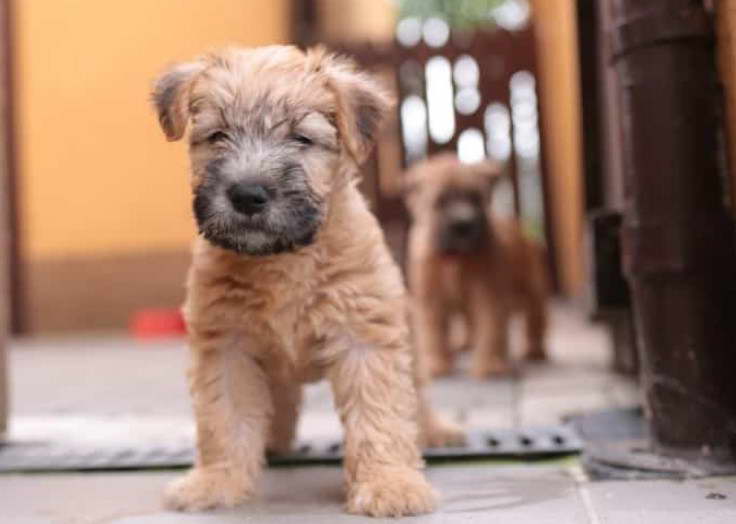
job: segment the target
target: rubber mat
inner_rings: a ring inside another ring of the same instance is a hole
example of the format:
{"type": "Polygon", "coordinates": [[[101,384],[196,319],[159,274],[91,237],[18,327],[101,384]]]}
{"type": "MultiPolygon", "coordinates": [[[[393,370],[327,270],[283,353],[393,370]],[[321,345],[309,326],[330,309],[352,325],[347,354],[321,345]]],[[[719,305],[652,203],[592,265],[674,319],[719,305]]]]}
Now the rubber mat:
{"type": "MultiPolygon", "coordinates": [[[[176,432],[174,424],[149,420],[144,424],[134,421],[117,421],[113,419],[65,421],[60,417],[57,421],[47,419],[43,422],[49,428],[77,428],[76,432],[58,431],[59,438],[15,438],[0,447],[0,471],[108,470],[185,467],[191,465],[194,459],[193,436],[190,430],[176,432]]],[[[582,441],[573,426],[562,425],[516,430],[504,429],[469,432],[465,446],[427,449],[424,454],[428,460],[452,460],[502,457],[539,458],[579,453],[582,448],[582,441]]],[[[269,463],[276,465],[283,464],[338,463],[342,458],[342,443],[338,437],[298,441],[291,455],[269,455],[269,463]]],[[[43,435],[43,427],[38,425],[35,435],[43,435]]]]}

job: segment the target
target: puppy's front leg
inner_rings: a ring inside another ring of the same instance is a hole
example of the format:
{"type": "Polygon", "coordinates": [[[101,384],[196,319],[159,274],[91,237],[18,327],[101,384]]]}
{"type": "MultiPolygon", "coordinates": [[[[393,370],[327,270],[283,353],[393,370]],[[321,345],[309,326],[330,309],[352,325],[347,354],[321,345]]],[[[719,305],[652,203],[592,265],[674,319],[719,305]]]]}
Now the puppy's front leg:
{"type": "Polygon", "coordinates": [[[432,511],[436,503],[436,495],[421,473],[423,464],[417,444],[417,399],[412,377],[411,358],[408,346],[403,342],[399,347],[368,344],[350,340],[349,347],[341,350],[329,371],[336,404],[345,430],[345,468],[348,492],[347,508],[349,512],[380,517],[410,515],[432,511]]]}
{"type": "Polygon", "coordinates": [[[471,363],[469,372],[474,378],[484,379],[491,375],[503,375],[510,371],[508,360],[508,334],[509,314],[505,306],[498,300],[493,298],[490,292],[481,286],[477,286],[471,290],[471,307],[469,313],[472,317],[473,331],[471,363]]]}
{"type": "Polygon", "coordinates": [[[453,356],[449,347],[448,336],[448,319],[441,302],[433,298],[417,297],[412,315],[415,341],[419,352],[424,353],[429,373],[435,377],[448,375],[452,371],[453,363],[453,356]]]}
{"type": "Polygon", "coordinates": [[[263,463],[265,442],[273,409],[266,375],[259,365],[231,335],[209,333],[205,336],[194,332],[191,337],[192,366],[189,373],[190,387],[197,427],[197,456],[195,466],[183,477],[171,483],[165,493],[165,504],[173,510],[196,511],[219,507],[231,507],[243,502],[252,494],[263,463]]]}
{"type": "Polygon", "coordinates": [[[525,314],[527,345],[525,358],[528,360],[542,361],[547,359],[547,353],[545,347],[545,335],[547,327],[547,316],[545,298],[532,296],[527,299],[525,314]]]}

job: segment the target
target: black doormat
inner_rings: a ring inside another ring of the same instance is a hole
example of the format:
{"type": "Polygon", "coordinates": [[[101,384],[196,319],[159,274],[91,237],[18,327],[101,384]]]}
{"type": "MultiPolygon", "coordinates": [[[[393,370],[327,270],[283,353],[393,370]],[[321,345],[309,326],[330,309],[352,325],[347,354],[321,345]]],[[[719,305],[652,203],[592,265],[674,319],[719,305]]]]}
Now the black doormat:
{"type": "MultiPolygon", "coordinates": [[[[194,458],[193,433],[190,429],[176,431],[177,424],[166,421],[129,419],[122,421],[112,417],[74,419],[71,424],[61,416],[45,419],[34,427],[33,439],[15,439],[0,446],[0,472],[63,471],[137,469],[185,467],[192,464],[194,458]],[[55,432],[54,428],[71,426],[77,427],[77,431],[55,432]]],[[[582,447],[581,439],[571,425],[527,428],[519,430],[503,429],[469,432],[465,446],[430,449],[425,450],[424,457],[431,461],[496,458],[502,457],[527,459],[553,457],[579,453],[582,447]]],[[[271,465],[295,465],[339,463],[342,458],[342,443],[339,438],[298,441],[292,454],[268,456],[271,465]]]]}

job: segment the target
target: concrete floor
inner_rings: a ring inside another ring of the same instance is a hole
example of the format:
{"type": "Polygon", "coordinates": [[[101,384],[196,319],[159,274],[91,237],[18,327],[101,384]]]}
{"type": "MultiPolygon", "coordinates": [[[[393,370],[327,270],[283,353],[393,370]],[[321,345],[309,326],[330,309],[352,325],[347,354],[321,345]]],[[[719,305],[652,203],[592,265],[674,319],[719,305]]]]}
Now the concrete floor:
{"type": "MultiPolygon", "coordinates": [[[[11,351],[12,412],[10,441],[21,442],[50,438],[83,441],[80,429],[94,426],[94,438],[121,439],[133,431],[151,437],[192,439],[192,427],[184,379],[186,352],[180,340],[141,344],[116,336],[17,341],[11,351]]],[[[717,523],[736,522],[736,478],[685,481],[589,482],[574,459],[530,463],[503,461],[486,461],[429,467],[429,477],[443,495],[441,510],[430,516],[411,518],[406,522],[449,523],[498,522],[509,523],[717,523]]],[[[161,510],[159,494],[163,485],[180,472],[153,471],[0,475],[0,523],[118,523],[313,522],[317,523],[370,521],[341,513],[341,473],[338,467],[276,467],[266,471],[261,498],[235,511],[195,515],[172,514],[161,510]]],[[[629,406],[637,402],[637,392],[630,382],[608,372],[606,338],[602,331],[583,322],[571,309],[557,307],[553,316],[550,364],[527,366],[512,378],[479,383],[468,380],[461,374],[433,383],[433,401],[445,415],[471,428],[517,427],[558,422],[563,415],[614,406],[629,406]]],[[[340,432],[328,388],[322,384],[307,388],[306,405],[299,432],[302,437],[335,436],[340,432]]]]}

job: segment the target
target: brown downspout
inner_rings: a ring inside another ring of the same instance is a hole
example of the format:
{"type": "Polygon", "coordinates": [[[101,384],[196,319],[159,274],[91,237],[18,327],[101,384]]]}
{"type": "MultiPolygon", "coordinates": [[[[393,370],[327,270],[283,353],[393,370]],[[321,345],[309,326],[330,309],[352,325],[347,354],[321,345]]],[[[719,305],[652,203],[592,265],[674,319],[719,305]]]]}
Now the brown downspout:
{"type": "Polygon", "coordinates": [[[631,287],[641,360],[641,375],[653,446],[659,452],[720,463],[733,460],[736,441],[736,379],[733,374],[736,357],[736,256],[733,225],[726,211],[721,154],[721,98],[715,65],[713,22],[701,1],[685,0],[607,0],[614,20],[612,36],[613,57],[622,90],[623,149],[625,180],[624,222],[623,227],[624,265],[631,287]]]}

